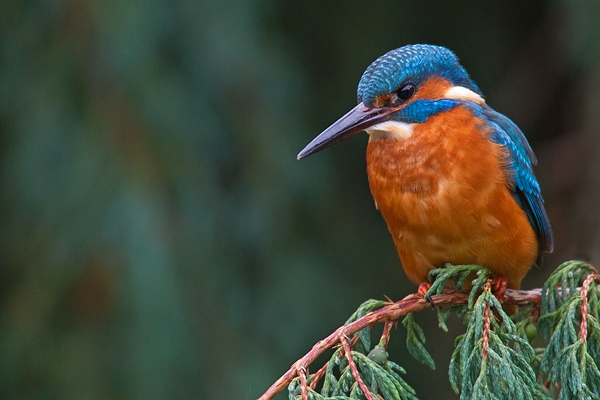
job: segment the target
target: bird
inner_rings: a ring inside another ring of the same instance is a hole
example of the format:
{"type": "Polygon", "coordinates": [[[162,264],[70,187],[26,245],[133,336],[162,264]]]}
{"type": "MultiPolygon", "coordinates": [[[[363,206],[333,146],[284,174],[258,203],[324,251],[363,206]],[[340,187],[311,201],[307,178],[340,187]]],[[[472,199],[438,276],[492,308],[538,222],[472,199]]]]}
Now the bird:
{"type": "Polygon", "coordinates": [[[478,264],[489,269],[503,288],[519,289],[522,280],[542,252],[552,252],[554,245],[553,233],[533,167],[538,160],[522,131],[512,120],[488,106],[482,93],[453,52],[446,47],[426,44],[412,44],[389,51],[370,64],[360,79],[357,92],[358,104],[312,140],[297,156],[298,161],[364,130],[368,135],[366,162],[369,185],[375,204],[386,222],[407,278],[419,285],[419,293],[424,294],[430,286],[428,279],[429,271],[449,264],[458,265],[478,264]]]}

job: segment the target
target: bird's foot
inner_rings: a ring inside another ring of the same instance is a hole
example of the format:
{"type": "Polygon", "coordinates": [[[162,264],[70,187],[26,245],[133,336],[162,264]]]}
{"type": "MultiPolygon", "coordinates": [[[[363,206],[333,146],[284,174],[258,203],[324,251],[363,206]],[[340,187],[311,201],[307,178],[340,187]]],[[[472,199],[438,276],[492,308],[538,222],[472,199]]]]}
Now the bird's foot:
{"type": "Polygon", "coordinates": [[[426,281],[419,285],[417,292],[418,295],[424,298],[431,287],[432,286],[430,282],[426,281]]]}
{"type": "Polygon", "coordinates": [[[507,279],[502,276],[497,276],[494,280],[492,290],[494,295],[501,304],[504,303],[504,299],[506,294],[507,286],[507,279]]]}
{"type": "Polygon", "coordinates": [[[427,295],[427,293],[431,287],[432,286],[430,282],[426,281],[419,285],[417,292],[417,295],[425,299],[430,303],[431,303],[432,307],[436,307],[431,297],[427,295]]]}

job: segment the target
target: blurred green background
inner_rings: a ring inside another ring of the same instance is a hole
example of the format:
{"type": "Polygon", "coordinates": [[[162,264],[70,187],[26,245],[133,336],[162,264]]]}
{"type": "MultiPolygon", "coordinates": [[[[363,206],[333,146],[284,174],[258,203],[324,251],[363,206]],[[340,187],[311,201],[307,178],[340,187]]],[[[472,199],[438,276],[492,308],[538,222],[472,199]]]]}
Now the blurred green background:
{"type": "MultiPolygon", "coordinates": [[[[556,236],[556,250],[528,275],[523,287],[536,287],[559,262],[576,257],[600,264],[600,1],[575,1],[305,1],[82,0],[30,1],[4,0],[0,18],[0,399],[255,399],[315,343],[344,322],[363,300],[388,296],[398,300],[415,289],[402,272],[391,238],[370,197],[365,170],[365,134],[297,163],[295,156],[306,143],[355,104],[358,79],[369,63],[388,50],[410,43],[435,43],[453,49],[494,108],[512,118],[525,131],[540,161],[537,171],[556,236]]],[[[409,370],[406,378],[422,399],[453,398],[446,374],[454,337],[462,331],[461,322],[454,321],[450,334],[437,329],[434,312],[416,317],[427,331],[428,346],[438,365],[434,372],[415,362],[404,349],[404,329],[392,333],[391,357],[409,370]]]]}

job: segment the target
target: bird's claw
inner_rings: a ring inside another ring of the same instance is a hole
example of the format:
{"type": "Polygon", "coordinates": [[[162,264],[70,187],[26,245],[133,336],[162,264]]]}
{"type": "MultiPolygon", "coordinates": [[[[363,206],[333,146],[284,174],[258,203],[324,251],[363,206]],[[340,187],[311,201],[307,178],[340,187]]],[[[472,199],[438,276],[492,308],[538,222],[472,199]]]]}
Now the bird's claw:
{"type": "Polygon", "coordinates": [[[506,294],[507,288],[507,279],[501,276],[497,276],[494,280],[492,290],[494,295],[501,304],[504,303],[504,299],[506,294]]]}
{"type": "Polygon", "coordinates": [[[426,281],[422,283],[421,283],[418,288],[417,293],[418,296],[423,298],[429,302],[432,306],[433,307],[435,307],[434,301],[431,297],[427,295],[428,292],[431,287],[431,283],[427,281],[426,281]]]}

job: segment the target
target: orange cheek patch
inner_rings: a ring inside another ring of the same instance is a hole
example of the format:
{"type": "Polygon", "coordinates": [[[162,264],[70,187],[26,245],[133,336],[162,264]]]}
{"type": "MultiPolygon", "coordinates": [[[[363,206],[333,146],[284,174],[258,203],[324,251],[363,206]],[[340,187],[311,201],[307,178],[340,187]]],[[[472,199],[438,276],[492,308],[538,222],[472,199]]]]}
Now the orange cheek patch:
{"type": "Polygon", "coordinates": [[[426,81],[419,85],[417,92],[413,98],[414,99],[439,99],[443,98],[448,89],[454,86],[449,82],[443,78],[439,77],[431,77],[426,81]]]}

